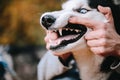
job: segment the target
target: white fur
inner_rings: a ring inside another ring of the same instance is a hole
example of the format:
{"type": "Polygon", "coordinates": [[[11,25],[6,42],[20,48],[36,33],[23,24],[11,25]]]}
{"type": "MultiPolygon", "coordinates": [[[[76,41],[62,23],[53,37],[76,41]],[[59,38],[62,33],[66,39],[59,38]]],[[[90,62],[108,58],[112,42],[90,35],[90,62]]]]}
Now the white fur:
{"type": "MultiPolygon", "coordinates": [[[[68,20],[71,16],[84,17],[100,21],[106,22],[106,20],[103,14],[102,14],[95,9],[91,9],[87,4],[88,1],[86,0],[76,0],[72,1],[74,0],[69,0],[69,1],[65,3],[62,5],[63,9],[59,11],[51,12],[47,12],[44,14],[43,14],[41,18],[43,17],[45,15],[51,15],[55,17],[56,19],[55,23],[50,27],[52,28],[61,28],[68,24],[68,20]],[[72,10],[77,9],[81,7],[82,8],[87,8],[85,9],[91,10],[91,11],[85,14],[81,14],[72,10]]],[[[64,47],[64,50],[62,47],[62,49],[57,51],[57,52],[62,51],[63,53],[70,50],[77,49],[75,48],[82,47],[80,45],[84,43],[84,35],[80,40],[74,43],[67,45],[69,46],[64,47]]],[[[40,23],[41,21],[41,20],[40,18],[40,23]]],[[[88,30],[89,32],[89,29],[88,30]]]]}
{"type": "MultiPolygon", "coordinates": [[[[73,52],[73,54],[77,63],[78,67],[80,71],[80,75],[82,80],[106,80],[107,78],[110,74],[111,73],[105,74],[99,71],[100,69],[100,65],[102,62],[104,58],[105,57],[98,56],[93,54],[89,49],[86,44],[86,40],[84,38],[84,34],[82,38],[81,38],[77,41],[73,43],[69,44],[66,46],[56,51],[57,52],[60,54],[62,54],[66,52],[71,52],[69,51],[73,52]]],[[[53,28],[61,28],[65,26],[67,23],[68,25],[68,19],[72,16],[76,16],[80,18],[83,17],[95,20],[100,21],[106,22],[107,21],[104,16],[104,15],[99,12],[95,9],[90,8],[88,5],[88,1],[86,0],[68,0],[67,2],[62,5],[62,10],[53,12],[48,12],[42,15],[42,17],[47,14],[54,16],[56,19],[55,23],[50,27],[53,28]],[[92,10],[90,11],[89,12],[85,14],[81,14],[77,12],[73,11],[76,9],[78,9],[79,8],[85,8],[89,10],[92,10]]],[[[90,33],[91,28],[90,30],[89,27],[86,33],[86,35],[89,31],[90,33]]],[[[41,23],[41,18],[40,20],[41,23]]]]}

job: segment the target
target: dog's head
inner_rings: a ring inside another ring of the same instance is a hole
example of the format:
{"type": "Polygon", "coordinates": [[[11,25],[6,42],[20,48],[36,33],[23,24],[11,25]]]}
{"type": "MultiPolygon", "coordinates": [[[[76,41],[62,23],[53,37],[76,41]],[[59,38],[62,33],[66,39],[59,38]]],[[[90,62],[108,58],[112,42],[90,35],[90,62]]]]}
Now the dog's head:
{"type": "MultiPolygon", "coordinates": [[[[47,12],[42,15],[40,19],[40,22],[42,26],[45,30],[53,32],[56,36],[57,34],[57,38],[54,39],[50,38],[49,38],[48,42],[49,46],[48,44],[48,49],[55,52],[59,52],[61,54],[67,52],[73,51],[81,48],[85,48],[86,46],[85,47],[85,42],[86,42],[84,38],[84,35],[88,33],[91,29],[90,29],[83,25],[77,24],[72,24],[68,22],[68,19],[73,16],[76,16],[81,18],[82,17],[83,17],[95,20],[102,21],[104,22],[107,21],[102,13],[101,13],[97,10],[97,6],[100,5],[106,5],[108,0],[69,0],[62,5],[62,10],[58,11],[51,12],[47,12]]],[[[52,38],[52,35],[51,36],[52,38]]]]}

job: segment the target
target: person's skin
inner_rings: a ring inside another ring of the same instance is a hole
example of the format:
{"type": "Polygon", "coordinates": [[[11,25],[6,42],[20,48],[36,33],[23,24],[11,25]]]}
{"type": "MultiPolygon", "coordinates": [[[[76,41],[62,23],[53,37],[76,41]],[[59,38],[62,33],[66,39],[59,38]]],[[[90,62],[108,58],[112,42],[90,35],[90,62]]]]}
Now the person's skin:
{"type": "MultiPolygon", "coordinates": [[[[50,30],[46,31],[46,35],[44,39],[46,43],[46,47],[49,51],[49,41],[50,43],[49,39],[53,40],[57,39],[58,35],[57,37],[57,34],[52,31],[48,31],[50,30]]],[[[58,53],[53,53],[54,55],[58,56],[64,60],[65,62],[66,60],[72,53],[70,52],[62,55],[56,55],[58,53]]]]}
{"type": "Polygon", "coordinates": [[[92,31],[85,35],[85,39],[87,40],[87,44],[90,48],[92,52],[98,55],[106,56],[109,55],[116,55],[120,56],[120,38],[119,33],[118,35],[115,29],[114,23],[111,10],[109,7],[106,7],[98,6],[98,10],[105,15],[106,19],[109,21],[105,23],[103,22],[97,21],[86,19],[88,18],[83,18],[73,17],[69,19],[69,22],[72,23],[78,24],[82,24],[90,28],[92,28],[92,31]]]}
{"type": "MultiPolygon", "coordinates": [[[[71,17],[69,20],[70,23],[79,24],[85,25],[86,26],[93,29],[92,30],[92,31],[88,33],[90,34],[85,35],[85,39],[87,40],[87,44],[90,48],[93,53],[99,55],[105,56],[110,55],[116,55],[120,56],[120,38],[119,33],[118,35],[115,29],[114,23],[111,11],[112,10],[108,7],[106,7],[98,6],[98,10],[105,15],[105,16],[108,21],[108,22],[105,23],[103,22],[98,21],[90,20],[86,18],[71,17]]],[[[47,33],[46,38],[45,36],[46,48],[49,49],[49,37],[52,41],[52,38],[54,41],[57,37],[56,33],[55,35],[54,32],[50,31],[45,32],[47,33]]],[[[62,55],[57,55],[59,56],[64,60],[66,60],[69,56],[70,55],[72,54],[70,53],[69,53],[62,55]]]]}

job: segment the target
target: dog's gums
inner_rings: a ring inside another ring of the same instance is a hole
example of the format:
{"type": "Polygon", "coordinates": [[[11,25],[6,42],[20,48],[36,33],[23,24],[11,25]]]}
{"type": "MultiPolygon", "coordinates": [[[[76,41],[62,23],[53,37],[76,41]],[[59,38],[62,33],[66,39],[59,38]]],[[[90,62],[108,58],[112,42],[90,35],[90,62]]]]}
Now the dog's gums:
{"type": "Polygon", "coordinates": [[[73,24],[69,23],[69,24],[64,27],[64,28],[56,29],[52,30],[54,29],[51,30],[54,32],[58,35],[58,41],[60,42],[56,42],[59,44],[55,45],[51,45],[50,47],[50,50],[56,50],[61,48],[69,44],[77,41],[78,40],[86,33],[87,29],[85,26],[77,24],[73,24]]]}

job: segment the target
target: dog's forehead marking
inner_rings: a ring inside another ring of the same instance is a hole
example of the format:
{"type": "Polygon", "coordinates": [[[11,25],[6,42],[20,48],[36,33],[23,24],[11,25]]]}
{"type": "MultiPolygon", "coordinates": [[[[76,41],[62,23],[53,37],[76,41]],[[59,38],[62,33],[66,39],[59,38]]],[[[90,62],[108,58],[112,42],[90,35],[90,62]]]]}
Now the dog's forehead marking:
{"type": "Polygon", "coordinates": [[[68,0],[67,2],[62,5],[62,9],[66,10],[70,10],[75,9],[86,6],[88,6],[88,0],[68,0]]]}

